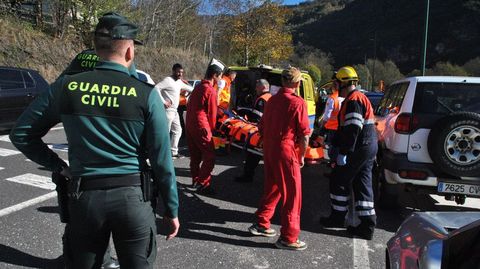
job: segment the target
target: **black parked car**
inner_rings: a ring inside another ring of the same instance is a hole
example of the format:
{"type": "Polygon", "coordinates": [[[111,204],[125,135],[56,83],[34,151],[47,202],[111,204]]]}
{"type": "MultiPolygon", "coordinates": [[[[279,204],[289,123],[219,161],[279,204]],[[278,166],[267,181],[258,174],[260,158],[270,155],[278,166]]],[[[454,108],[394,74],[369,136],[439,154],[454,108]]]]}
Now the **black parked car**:
{"type": "Polygon", "coordinates": [[[49,86],[46,80],[36,71],[28,69],[9,67],[0,67],[0,131],[6,131],[13,127],[17,119],[25,109],[33,100],[36,97],[42,92],[46,90],[49,86]]]}

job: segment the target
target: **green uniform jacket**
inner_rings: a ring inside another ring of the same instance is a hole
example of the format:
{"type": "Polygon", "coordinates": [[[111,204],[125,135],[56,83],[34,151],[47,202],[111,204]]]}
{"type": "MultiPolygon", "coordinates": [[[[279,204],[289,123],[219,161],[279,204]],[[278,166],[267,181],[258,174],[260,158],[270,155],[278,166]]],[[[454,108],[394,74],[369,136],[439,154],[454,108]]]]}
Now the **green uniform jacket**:
{"type": "Polygon", "coordinates": [[[178,213],[178,198],[174,168],[170,148],[170,141],[165,110],[157,91],[147,84],[130,77],[129,69],[113,62],[100,62],[93,71],[70,76],[63,76],[51,85],[50,89],[35,100],[20,117],[10,135],[11,142],[31,160],[53,171],[59,171],[67,164],[40,139],[58,122],[63,122],[69,146],[69,160],[72,176],[116,175],[138,173],[144,168],[148,158],[153,169],[166,210],[166,217],[176,217],[178,213]]]}
{"type": "MultiPolygon", "coordinates": [[[[66,75],[72,75],[87,71],[90,71],[94,69],[96,65],[100,60],[96,53],[94,49],[87,49],[77,54],[66,69],[62,73],[59,77],[66,75]]],[[[136,72],[136,68],[133,62],[129,68],[130,75],[138,79],[138,73],[136,72]]]]}

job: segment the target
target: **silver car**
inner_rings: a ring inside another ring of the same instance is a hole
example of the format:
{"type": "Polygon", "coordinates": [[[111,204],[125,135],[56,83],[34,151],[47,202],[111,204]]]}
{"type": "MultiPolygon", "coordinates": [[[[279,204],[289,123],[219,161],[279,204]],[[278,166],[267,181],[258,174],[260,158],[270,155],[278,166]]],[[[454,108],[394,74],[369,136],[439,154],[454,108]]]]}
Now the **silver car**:
{"type": "Polygon", "coordinates": [[[413,214],[405,220],[399,228],[397,232],[387,243],[386,256],[386,268],[396,269],[413,268],[444,269],[467,269],[480,269],[480,212],[419,212],[413,214]]]}

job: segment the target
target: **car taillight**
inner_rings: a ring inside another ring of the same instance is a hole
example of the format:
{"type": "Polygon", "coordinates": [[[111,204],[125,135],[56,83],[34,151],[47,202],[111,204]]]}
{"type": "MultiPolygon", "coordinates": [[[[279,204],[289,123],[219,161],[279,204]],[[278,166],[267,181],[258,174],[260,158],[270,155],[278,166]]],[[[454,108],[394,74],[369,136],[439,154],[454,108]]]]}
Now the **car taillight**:
{"type": "Polygon", "coordinates": [[[423,171],[413,170],[400,170],[399,172],[399,176],[403,178],[410,179],[421,180],[425,180],[428,176],[428,174],[427,173],[423,171]]]}
{"type": "Polygon", "coordinates": [[[409,134],[413,133],[418,125],[418,120],[416,116],[410,113],[402,113],[396,119],[394,127],[396,132],[402,134],[409,134]]]}

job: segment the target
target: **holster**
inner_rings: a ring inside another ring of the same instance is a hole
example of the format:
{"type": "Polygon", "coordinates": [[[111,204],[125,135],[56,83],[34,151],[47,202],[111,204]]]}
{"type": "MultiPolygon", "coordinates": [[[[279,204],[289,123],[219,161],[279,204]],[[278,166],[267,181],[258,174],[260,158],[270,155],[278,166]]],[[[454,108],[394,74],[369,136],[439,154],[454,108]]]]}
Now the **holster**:
{"type": "Polygon", "coordinates": [[[149,166],[147,166],[144,171],[141,172],[141,185],[144,201],[150,201],[152,207],[155,213],[156,211],[157,204],[158,188],[153,171],[153,169],[149,166]]]}
{"type": "Polygon", "coordinates": [[[53,171],[52,176],[52,180],[56,185],[57,198],[58,202],[59,209],[60,219],[62,223],[68,223],[69,221],[68,201],[69,197],[68,196],[68,179],[64,176],[59,173],[53,171]]]}
{"type": "Polygon", "coordinates": [[[141,180],[141,185],[144,201],[151,201],[153,197],[153,185],[152,170],[150,167],[141,172],[140,176],[141,180]]]}

